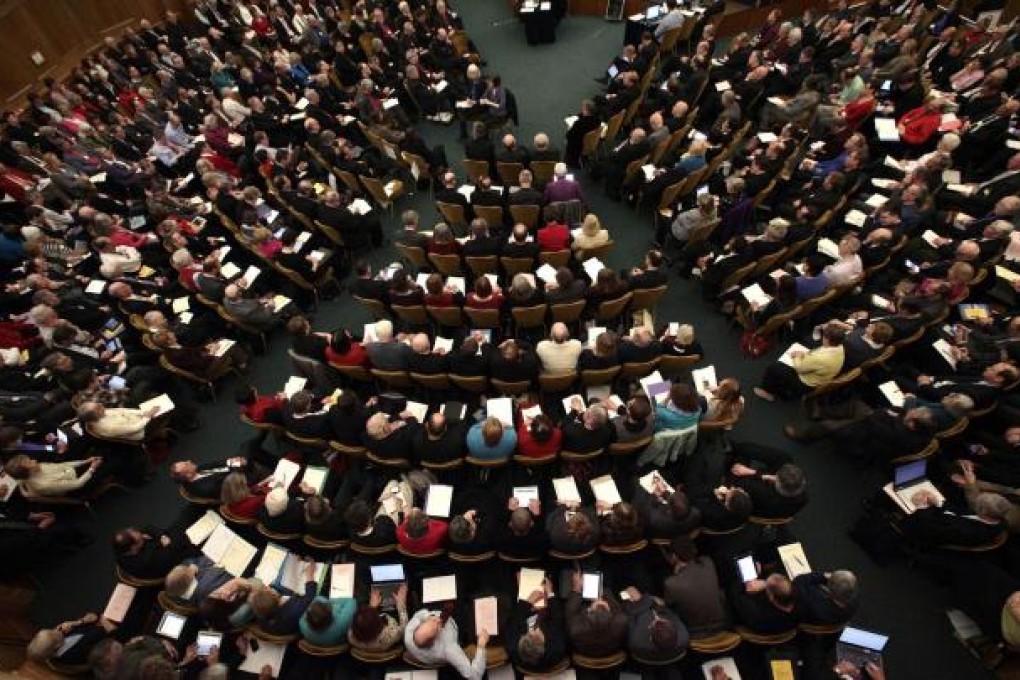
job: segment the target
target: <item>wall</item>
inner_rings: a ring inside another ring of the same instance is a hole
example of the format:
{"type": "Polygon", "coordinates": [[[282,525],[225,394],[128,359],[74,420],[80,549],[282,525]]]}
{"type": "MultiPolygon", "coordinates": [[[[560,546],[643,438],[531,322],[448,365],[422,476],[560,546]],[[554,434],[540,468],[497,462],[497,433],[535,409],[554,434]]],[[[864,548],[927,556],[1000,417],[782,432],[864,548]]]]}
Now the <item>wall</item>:
{"type": "Polygon", "coordinates": [[[45,77],[64,78],[83,56],[100,46],[106,35],[119,36],[125,27],[136,25],[141,18],[159,20],[168,9],[180,10],[184,0],[0,0],[0,101],[6,106],[19,104],[26,93],[45,77]],[[37,50],[46,59],[40,66],[33,63],[30,55],[37,50]]]}

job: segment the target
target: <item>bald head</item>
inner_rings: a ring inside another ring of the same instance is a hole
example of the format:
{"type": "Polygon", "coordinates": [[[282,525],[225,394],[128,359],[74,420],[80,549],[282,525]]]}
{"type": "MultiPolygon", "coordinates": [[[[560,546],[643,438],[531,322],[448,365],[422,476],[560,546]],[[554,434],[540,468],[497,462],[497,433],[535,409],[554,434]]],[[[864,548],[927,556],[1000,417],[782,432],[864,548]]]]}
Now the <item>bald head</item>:
{"type": "Polygon", "coordinates": [[[560,343],[564,342],[570,338],[569,330],[566,324],[561,322],[556,322],[552,327],[550,333],[550,338],[554,341],[560,343]]]}
{"type": "Polygon", "coordinates": [[[412,349],[416,354],[428,354],[430,351],[430,343],[428,335],[420,333],[414,336],[411,343],[412,349]]]}

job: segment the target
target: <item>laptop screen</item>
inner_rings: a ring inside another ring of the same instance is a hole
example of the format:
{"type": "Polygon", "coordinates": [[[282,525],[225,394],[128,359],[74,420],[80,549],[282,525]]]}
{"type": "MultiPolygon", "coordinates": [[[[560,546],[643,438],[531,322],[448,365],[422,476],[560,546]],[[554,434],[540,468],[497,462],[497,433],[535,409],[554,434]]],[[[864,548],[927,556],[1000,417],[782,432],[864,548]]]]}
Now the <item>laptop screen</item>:
{"type": "Polygon", "coordinates": [[[395,582],[405,580],[403,566],[400,564],[392,564],[390,565],[376,565],[371,567],[371,571],[372,581],[376,583],[385,582],[395,582]]]}
{"type": "Polygon", "coordinates": [[[889,638],[884,635],[850,627],[846,627],[840,637],[839,642],[865,648],[872,651],[881,652],[887,643],[889,638]]]}
{"type": "Polygon", "coordinates": [[[896,467],[894,471],[894,486],[898,487],[906,485],[914,481],[925,478],[926,474],[926,460],[920,460],[896,467]]]}

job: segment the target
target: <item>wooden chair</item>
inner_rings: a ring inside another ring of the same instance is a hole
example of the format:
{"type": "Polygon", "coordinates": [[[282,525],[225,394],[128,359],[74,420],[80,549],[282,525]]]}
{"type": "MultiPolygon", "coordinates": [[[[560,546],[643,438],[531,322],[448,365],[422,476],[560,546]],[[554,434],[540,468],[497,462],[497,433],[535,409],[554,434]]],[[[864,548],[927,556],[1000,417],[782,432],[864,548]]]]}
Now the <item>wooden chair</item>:
{"type": "Polygon", "coordinates": [[[385,185],[379,179],[362,175],[359,178],[362,184],[375,201],[382,207],[389,210],[392,214],[394,202],[405,194],[405,185],[399,180],[392,180],[385,185]]]}
{"type": "Polygon", "coordinates": [[[302,544],[313,551],[335,554],[347,548],[349,541],[344,539],[326,540],[306,534],[301,537],[302,544]]]}
{"type": "Polygon", "coordinates": [[[429,316],[440,328],[460,328],[463,324],[463,315],[460,307],[453,306],[449,307],[441,306],[427,306],[426,310],[429,316]]]}
{"type": "Polygon", "coordinates": [[[342,643],[326,647],[315,645],[304,639],[299,639],[297,645],[298,649],[311,656],[319,658],[334,658],[349,651],[350,645],[346,643],[342,643]]]}
{"type": "Polygon", "coordinates": [[[391,388],[400,391],[400,390],[412,388],[414,385],[408,372],[399,370],[393,371],[372,368],[370,370],[377,383],[386,388],[391,388]]]}
{"type": "Polygon", "coordinates": [[[713,537],[734,535],[740,533],[746,527],[746,523],[729,529],[718,530],[702,527],[701,532],[704,536],[713,537]]]}
{"type": "Polygon", "coordinates": [[[447,555],[450,561],[458,565],[470,565],[483,564],[490,561],[496,557],[496,550],[487,551],[477,554],[458,553],[451,550],[447,555]]]}
{"type": "Polygon", "coordinates": [[[601,456],[605,449],[597,449],[592,451],[582,452],[578,451],[562,450],[559,453],[560,459],[566,462],[577,463],[592,461],[601,456]]]}
{"type": "Polygon", "coordinates": [[[403,472],[409,470],[411,466],[410,460],[406,458],[380,458],[370,451],[366,451],[366,460],[375,465],[389,472],[403,472]]]}
{"type": "Polygon", "coordinates": [[[534,186],[541,188],[550,182],[553,178],[556,161],[539,161],[531,160],[529,168],[532,173],[534,186]]]}
{"type": "Polygon", "coordinates": [[[583,160],[590,162],[596,158],[603,132],[607,127],[593,129],[585,134],[582,140],[582,150],[580,155],[583,160]]]}
{"type": "Polygon", "coordinates": [[[390,555],[396,551],[397,547],[396,543],[377,546],[364,545],[353,541],[349,544],[349,549],[356,554],[366,557],[378,557],[390,555]]]}
{"type": "Polygon", "coordinates": [[[711,655],[720,655],[731,651],[740,645],[742,639],[740,635],[733,631],[723,631],[710,636],[691,638],[689,642],[689,649],[700,654],[711,655]]]}
{"type": "Polygon", "coordinates": [[[621,365],[604,369],[589,369],[580,371],[581,383],[586,387],[590,386],[611,385],[621,371],[621,365]]]}
{"type": "Polygon", "coordinates": [[[533,260],[529,258],[500,257],[499,260],[501,269],[503,270],[508,280],[512,279],[516,274],[533,272],[535,268],[533,260]]]}
{"type": "Polygon", "coordinates": [[[667,286],[664,285],[659,287],[646,289],[640,289],[632,291],[631,309],[635,311],[647,310],[653,313],[659,302],[667,291],[667,286]]]}
{"type": "Polygon", "coordinates": [[[613,115],[606,123],[602,137],[610,144],[615,141],[623,124],[626,111],[619,111],[618,113],[613,115]]]}
{"type": "Polygon", "coordinates": [[[366,308],[375,320],[389,318],[390,314],[385,305],[381,300],[370,298],[366,298],[352,295],[352,298],[366,308]]]}
{"type": "Polygon", "coordinates": [[[464,261],[468,270],[475,279],[479,278],[487,274],[498,274],[498,257],[494,255],[490,256],[483,256],[465,257],[464,261]]]}
{"type": "Polygon", "coordinates": [[[643,538],[628,544],[622,545],[604,544],[600,544],[599,550],[604,553],[614,555],[635,555],[646,549],[649,544],[648,540],[643,538]]]}
{"type": "Polygon", "coordinates": [[[496,165],[497,173],[501,182],[505,186],[519,186],[519,177],[520,173],[524,168],[523,164],[515,162],[509,162],[497,161],[496,165]]]}
{"type": "Polygon", "coordinates": [[[355,383],[361,383],[365,384],[373,382],[374,379],[368,369],[363,366],[352,366],[330,363],[329,365],[343,377],[355,383]]]}
{"type": "Polygon", "coordinates": [[[686,657],[686,649],[677,655],[671,658],[663,660],[655,660],[644,658],[634,654],[630,654],[630,659],[634,662],[642,666],[659,667],[672,666],[680,663],[686,657]]]}
{"type": "Polygon", "coordinates": [[[218,511],[219,513],[228,523],[241,526],[253,526],[257,524],[257,519],[245,517],[236,514],[226,505],[220,504],[218,511]]]}
{"type": "Polygon", "coordinates": [[[219,505],[218,499],[197,497],[191,494],[182,486],[178,486],[179,495],[189,504],[201,506],[214,506],[219,505]]]}
{"type": "Polygon", "coordinates": [[[558,454],[554,453],[548,455],[539,457],[516,455],[513,458],[515,466],[526,469],[538,469],[547,467],[556,463],[558,459],[558,454]]]}
{"type": "Polygon", "coordinates": [[[391,309],[396,317],[409,326],[421,328],[430,326],[430,321],[424,305],[391,305],[391,309]]]}
{"type": "Polygon", "coordinates": [[[488,177],[490,174],[490,166],[488,161],[482,160],[463,159],[462,162],[464,166],[467,182],[471,184],[476,184],[478,179],[482,177],[488,177]]]}
{"type": "Polygon", "coordinates": [[[607,671],[621,666],[627,659],[627,655],[623,650],[603,657],[594,657],[573,653],[571,656],[574,665],[579,668],[592,671],[607,671]]]}
{"type": "Polygon", "coordinates": [[[586,551],[575,553],[570,553],[554,549],[549,549],[547,555],[553,559],[567,562],[582,561],[591,557],[595,554],[596,550],[593,548],[586,551]]]}
{"type": "Polygon", "coordinates": [[[1001,531],[993,540],[988,543],[974,546],[958,545],[945,545],[939,546],[939,550],[944,550],[963,553],[985,553],[997,550],[1003,546],[1009,539],[1010,535],[1008,531],[1001,531]]]}
{"type": "Polygon", "coordinates": [[[443,219],[456,233],[463,233],[467,227],[467,222],[464,208],[462,205],[437,201],[435,205],[443,219]]]}
{"type": "Polygon", "coordinates": [[[290,634],[275,634],[264,630],[261,626],[256,623],[252,623],[247,626],[247,631],[253,636],[262,641],[278,644],[286,645],[297,640],[300,636],[296,633],[290,634]]]}
{"type": "Polygon", "coordinates": [[[935,433],[935,438],[940,441],[945,441],[961,434],[966,430],[970,423],[969,419],[965,416],[960,418],[951,426],[941,431],[935,433]]]}
{"type": "Polygon", "coordinates": [[[443,373],[437,374],[426,374],[411,372],[409,373],[410,379],[427,390],[437,392],[445,392],[451,387],[447,375],[443,373]]]}
{"type": "Polygon", "coordinates": [[[490,378],[490,383],[493,390],[501,396],[518,396],[526,393],[532,388],[532,383],[530,380],[510,381],[505,381],[494,378],[490,378]]]}
{"type": "Polygon", "coordinates": [[[358,459],[365,458],[367,453],[366,447],[362,446],[352,446],[334,440],[330,442],[330,448],[334,451],[346,457],[358,459]]]}
{"type": "MultiPolygon", "coordinates": [[[[492,644],[485,649],[486,665],[488,669],[498,668],[507,664],[509,659],[507,651],[504,645],[498,644],[492,644]]],[[[471,644],[464,648],[466,656],[470,659],[474,658],[477,649],[476,645],[471,644]]]]}
{"type": "Polygon", "coordinates": [[[272,541],[282,543],[296,542],[302,538],[302,534],[296,533],[285,534],[272,531],[267,528],[260,522],[255,526],[259,534],[272,541]]]}
{"type": "Polygon", "coordinates": [[[509,209],[510,213],[515,224],[523,224],[532,230],[536,225],[541,211],[540,205],[520,205],[510,204],[509,209]]]}
{"type": "Polygon", "coordinates": [[[452,276],[459,276],[462,274],[461,259],[458,254],[445,254],[431,253],[427,255],[430,262],[434,267],[434,269],[445,277],[452,276]]]}
{"type": "Polygon", "coordinates": [[[548,310],[547,304],[540,304],[527,307],[515,307],[511,309],[511,313],[514,323],[515,332],[519,335],[522,330],[529,330],[537,328],[545,329],[545,321],[548,310]]]}
{"type": "Polygon", "coordinates": [[[752,272],[757,265],[755,261],[734,271],[725,278],[720,286],[720,291],[726,291],[733,287],[737,286],[742,281],[752,272]]]}
{"type": "Polygon", "coordinates": [[[582,299],[574,302],[553,304],[549,305],[550,316],[552,323],[563,322],[561,323],[572,324],[578,322],[585,310],[586,306],[586,301],[582,299]]]}
{"type": "Polygon", "coordinates": [[[622,316],[630,304],[633,296],[633,292],[629,292],[614,300],[609,300],[602,302],[596,310],[595,319],[596,323],[603,324],[614,322],[622,316]]]}
{"type": "Polygon", "coordinates": [[[861,372],[860,368],[855,368],[837,376],[828,382],[817,387],[810,393],[804,396],[802,400],[805,405],[809,405],[823,397],[843,389],[854,382],[861,376],[861,372]]]}
{"type": "Polygon", "coordinates": [[[552,267],[558,269],[562,267],[568,266],[572,253],[570,249],[555,251],[544,251],[539,253],[539,265],[548,264],[552,267]]]}
{"type": "Polygon", "coordinates": [[[798,623],[798,629],[800,632],[810,636],[821,637],[839,636],[847,625],[843,623],[829,624],[798,623]]]}
{"type": "Polygon", "coordinates": [[[503,321],[498,309],[473,309],[470,307],[464,307],[464,314],[471,323],[471,328],[502,328],[503,321]]]}
{"type": "Polygon", "coordinates": [[[938,439],[934,439],[917,452],[898,457],[890,461],[890,465],[894,467],[899,465],[924,459],[931,457],[938,451],[939,443],[938,439]]]}
{"type": "Polygon", "coordinates": [[[425,461],[421,461],[420,464],[424,469],[436,472],[448,472],[460,469],[464,466],[464,461],[461,457],[456,459],[440,463],[425,461]]]}
{"type": "Polygon", "coordinates": [[[115,572],[118,581],[125,584],[139,589],[156,587],[164,585],[165,577],[146,578],[134,576],[126,572],[119,566],[115,564],[115,572]]]}
{"type": "Polygon", "coordinates": [[[653,437],[649,436],[644,438],[628,442],[613,442],[607,448],[607,453],[612,456],[623,457],[629,457],[635,455],[649,445],[652,441],[653,437]]]}
{"type": "Polygon", "coordinates": [[[663,354],[660,359],[659,366],[660,373],[665,377],[673,377],[678,376],[690,370],[691,367],[701,362],[702,356],[697,354],[682,356],[669,355],[663,354]]]}
{"type": "Polygon", "coordinates": [[[743,626],[737,626],[736,631],[742,641],[755,645],[769,647],[775,647],[791,641],[795,638],[798,632],[796,628],[778,633],[765,635],[757,633],[743,626]]]}
{"type": "Polygon", "coordinates": [[[198,613],[198,606],[193,604],[182,602],[170,596],[164,591],[160,591],[157,595],[157,604],[165,611],[169,611],[187,617],[198,613]]]}
{"type": "Polygon", "coordinates": [[[752,515],[748,518],[748,522],[760,526],[766,526],[775,527],[789,525],[792,521],[794,517],[780,517],[776,518],[770,517],[761,517],[752,515]]]}
{"type": "Polygon", "coordinates": [[[329,442],[325,439],[306,437],[284,430],[283,433],[285,438],[294,444],[299,448],[306,451],[326,451],[329,447],[329,442]]]}
{"type": "Polygon", "coordinates": [[[579,249],[576,254],[576,257],[579,262],[583,262],[593,257],[597,258],[604,263],[607,258],[609,253],[615,245],[614,241],[610,240],[607,243],[587,249],[579,249]]]}
{"type": "Polygon", "coordinates": [[[485,220],[488,226],[498,228],[503,224],[503,210],[502,206],[477,205],[473,207],[473,211],[476,218],[480,218],[485,220]]]}
{"type": "Polygon", "coordinates": [[[488,389],[488,378],[484,376],[469,376],[454,374],[448,374],[449,381],[462,390],[471,394],[485,394],[488,389]]]}
{"type": "Polygon", "coordinates": [[[543,393],[550,394],[561,394],[572,390],[577,379],[577,375],[573,373],[558,375],[553,375],[539,374],[539,384],[543,393]]]}
{"type": "Polygon", "coordinates": [[[626,380],[636,380],[649,375],[657,369],[661,361],[661,357],[657,357],[649,361],[643,362],[626,362],[621,365],[621,369],[619,377],[626,380]]]}
{"type": "Polygon", "coordinates": [[[415,273],[430,268],[430,264],[429,259],[423,247],[411,246],[400,243],[393,244],[403,260],[410,264],[413,268],[415,273]]]}

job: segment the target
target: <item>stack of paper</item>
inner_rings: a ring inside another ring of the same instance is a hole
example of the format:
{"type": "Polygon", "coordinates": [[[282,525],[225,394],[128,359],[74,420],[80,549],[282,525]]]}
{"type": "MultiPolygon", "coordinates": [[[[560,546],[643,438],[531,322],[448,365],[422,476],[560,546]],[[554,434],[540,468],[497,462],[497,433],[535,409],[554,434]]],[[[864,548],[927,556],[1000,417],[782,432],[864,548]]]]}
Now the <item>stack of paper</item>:
{"type": "Polygon", "coordinates": [[[810,352],[808,348],[798,343],[793,343],[784,353],[779,359],[780,362],[792,367],[794,366],[792,355],[797,352],[806,353],[810,352]]]}
{"type": "Polygon", "coordinates": [[[304,389],[304,388],[307,383],[307,378],[296,376],[290,376],[288,379],[283,389],[284,394],[288,400],[298,392],[304,389]]]}
{"type": "Polygon", "coordinates": [[[607,331],[607,327],[593,326],[587,329],[587,347],[593,349],[599,336],[607,331]]]}
{"type": "Polygon", "coordinates": [[[202,548],[202,552],[216,564],[233,575],[239,577],[244,573],[257,551],[255,547],[239,536],[225,524],[220,524],[212,533],[202,548]]]}
{"type": "Polygon", "coordinates": [[[542,569],[522,568],[519,573],[518,600],[527,600],[534,591],[544,591],[543,581],[545,580],[545,573],[542,569]]]}
{"type": "Polygon", "coordinates": [[[331,566],[329,599],[345,598],[354,598],[355,574],[355,563],[346,563],[344,564],[334,564],[331,566]]]}
{"type": "Polygon", "coordinates": [[[498,635],[497,608],[497,599],[493,596],[488,597],[478,598],[474,600],[475,609],[474,614],[476,630],[476,635],[480,635],[483,630],[491,636],[498,635]]]}
{"type": "Polygon", "coordinates": [[[607,267],[596,257],[592,257],[584,261],[583,268],[586,273],[593,282],[597,281],[598,274],[607,267]]]}
{"type": "Polygon", "coordinates": [[[219,514],[211,510],[207,510],[203,516],[186,530],[186,536],[193,545],[198,546],[202,544],[213,532],[216,528],[225,522],[219,514]]]}
{"type": "Polygon", "coordinates": [[[589,482],[596,500],[613,505],[623,501],[620,495],[614,479],[611,475],[605,475],[592,479],[589,482]]]}
{"type": "Polygon", "coordinates": [[[904,394],[895,381],[891,380],[879,385],[879,390],[892,406],[899,408],[903,406],[905,398],[904,394]]]}
{"type": "Polygon", "coordinates": [[[448,485],[440,484],[431,484],[428,488],[425,507],[425,513],[431,517],[448,518],[450,515],[453,493],[453,487],[448,485]]]}
{"type": "Polygon", "coordinates": [[[159,409],[153,417],[154,419],[173,411],[175,407],[173,402],[168,395],[162,394],[137,405],[139,410],[146,414],[153,408],[159,409]]]}
{"type": "Polygon", "coordinates": [[[289,554],[287,550],[269,542],[264,549],[263,554],[255,571],[255,576],[263,583],[268,585],[273,583],[277,580],[289,554]]]}
{"type": "Polygon", "coordinates": [[[793,579],[803,574],[811,573],[812,571],[800,542],[778,546],[777,550],[789,578],[793,579]]]}
{"type": "Polygon", "coordinates": [[[278,462],[272,477],[276,485],[288,490],[292,484],[301,472],[301,466],[297,463],[282,457],[278,462]]]}
{"type": "Polygon", "coordinates": [[[302,477],[302,483],[314,489],[316,494],[321,493],[328,475],[328,468],[321,466],[307,466],[302,477]]]}

